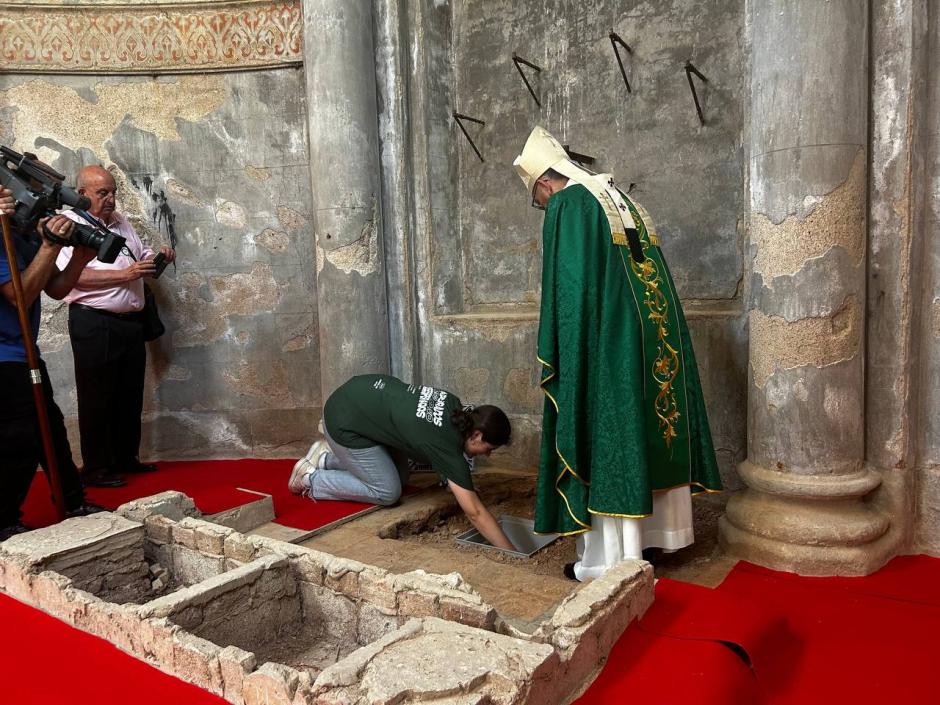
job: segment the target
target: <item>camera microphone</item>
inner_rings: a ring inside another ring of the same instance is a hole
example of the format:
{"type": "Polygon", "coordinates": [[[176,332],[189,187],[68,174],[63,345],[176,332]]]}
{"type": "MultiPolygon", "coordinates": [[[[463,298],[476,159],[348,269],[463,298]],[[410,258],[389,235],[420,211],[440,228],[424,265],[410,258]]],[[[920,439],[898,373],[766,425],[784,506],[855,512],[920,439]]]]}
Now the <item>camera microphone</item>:
{"type": "Polygon", "coordinates": [[[61,184],[58,189],[58,200],[63,204],[79,210],[85,211],[91,207],[91,200],[87,197],[79,193],[70,187],[61,184]]]}

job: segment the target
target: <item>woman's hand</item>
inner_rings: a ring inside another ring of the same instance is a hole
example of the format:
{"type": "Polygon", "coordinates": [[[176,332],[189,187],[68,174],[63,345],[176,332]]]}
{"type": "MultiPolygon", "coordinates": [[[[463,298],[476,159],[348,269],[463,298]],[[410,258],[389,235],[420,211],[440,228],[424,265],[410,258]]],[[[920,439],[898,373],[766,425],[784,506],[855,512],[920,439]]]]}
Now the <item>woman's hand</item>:
{"type": "Polygon", "coordinates": [[[499,524],[482,502],[476,492],[463,488],[449,480],[448,485],[457,500],[459,505],[475,528],[486,538],[489,543],[495,547],[511,551],[518,551],[503,531],[499,524]]]}

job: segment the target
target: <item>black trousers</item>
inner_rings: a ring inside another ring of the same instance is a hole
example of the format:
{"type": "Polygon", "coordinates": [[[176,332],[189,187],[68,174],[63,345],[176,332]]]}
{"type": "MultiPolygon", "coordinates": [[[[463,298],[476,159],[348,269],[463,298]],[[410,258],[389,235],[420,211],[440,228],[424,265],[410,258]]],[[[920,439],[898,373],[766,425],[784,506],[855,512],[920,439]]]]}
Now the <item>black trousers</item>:
{"type": "Polygon", "coordinates": [[[137,460],[141,436],[141,421],[146,355],[141,317],[115,318],[104,313],[72,305],[69,311],[69,330],[74,360],[82,457],[85,475],[111,471],[119,472],[137,460]]]}
{"type": "MultiPolygon", "coordinates": [[[[37,467],[48,468],[39,429],[39,425],[27,363],[18,362],[0,362],[0,387],[3,391],[0,407],[0,528],[16,524],[20,518],[20,508],[26,497],[37,467]]],[[[81,481],[73,460],[62,414],[55,401],[45,364],[40,362],[43,389],[48,412],[53,444],[67,509],[75,509],[84,502],[81,481]]]]}

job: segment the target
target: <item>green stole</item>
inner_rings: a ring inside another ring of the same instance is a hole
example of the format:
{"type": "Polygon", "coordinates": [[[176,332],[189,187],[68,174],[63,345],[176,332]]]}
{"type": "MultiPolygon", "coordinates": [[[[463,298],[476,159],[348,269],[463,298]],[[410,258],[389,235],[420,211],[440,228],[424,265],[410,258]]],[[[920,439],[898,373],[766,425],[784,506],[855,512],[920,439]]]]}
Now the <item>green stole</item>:
{"type": "Polygon", "coordinates": [[[649,231],[639,209],[625,197],[640,237],[646,260],[637,265],[628,248],[614,241],[605,211],[585,186],[572,185],[550,197],[543,228],[543,269],[538,354],[542,367],[541,386],[545,394],[535,528],[539,533],[578,533],[591,529],[591,514],[638,518],[652,514],[652,493],[687,485],[698,491],[718,491],[721,487],[698,372],[686,323],[655,234],[649,231]]]}

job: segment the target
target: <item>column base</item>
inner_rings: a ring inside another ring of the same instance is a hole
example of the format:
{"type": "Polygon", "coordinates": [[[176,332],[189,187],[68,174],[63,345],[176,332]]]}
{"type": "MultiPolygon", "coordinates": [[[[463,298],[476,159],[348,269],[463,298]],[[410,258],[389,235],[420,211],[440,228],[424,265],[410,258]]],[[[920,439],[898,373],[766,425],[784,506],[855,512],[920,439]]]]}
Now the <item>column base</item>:
{"type": "Polygon", "coordinates": [[[777,472],[745,462],[738,469],[748,487],[731,498],[718,526],[721,546],[728,554],[769,568],[807,575],[866,575],[878,569],[894,556],[903,541],[903,531],[893,531],[889,519],[874,509],[864,498],[880,484],[880,475],[868,468],[846,475],[800,476],[777,472]]]}

